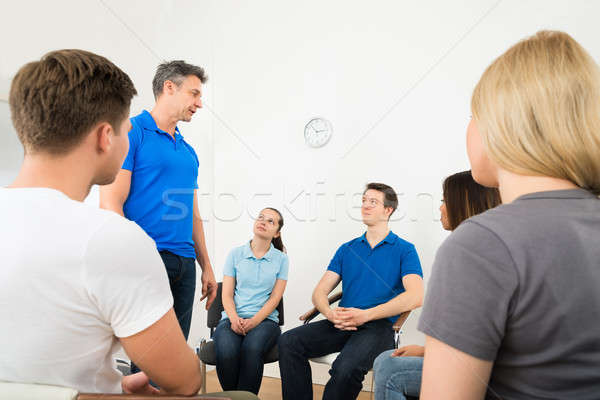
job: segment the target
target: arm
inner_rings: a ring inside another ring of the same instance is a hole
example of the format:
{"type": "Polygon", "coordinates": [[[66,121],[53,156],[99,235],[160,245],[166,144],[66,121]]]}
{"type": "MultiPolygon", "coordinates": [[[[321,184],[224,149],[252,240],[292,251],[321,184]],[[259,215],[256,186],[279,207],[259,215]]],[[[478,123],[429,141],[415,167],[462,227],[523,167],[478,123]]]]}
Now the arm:
{"type": "Polygon", "coordinates": [[[277,279],[269,298],[261,308],[252,318],[242,321],[243,327],[246,332],[255,327],[259,324],[273,312],[277,307],[282,298],[288,280],[277,279]]]}
{"type": "Polygon", "coordinates": [[[341,280],[341,276],[333,271],[327,270],[315,288],[312,295],[312,301],[315,306],[322,315],[335,324],[337,320],[336,315],[336,311],[330,307],[328,300],[329,293],[334,290],[341,280]]]}
{"type": "Polygon", "coordinates": [[[118,173],[114,182],[110,185],[100,186],[100,208],[110,210],[124,216],[123,210],[123,206],[129,194],[131,182],[131,171],[122,168],[118,173]]]}
{"type": "Polygon", "coordinates": [[[479,359],[456,349],[430,336],[426,336],[425,357],[424,362],[422,384],[420,398],[424,400],[444,398],[450,400],[479,400],[485,397],[486,391],[492,368],[492,362],[479,359]]]}
{"type": "Polygon", "coordinates": [[[222,289],[222,303],[225,311],[231,323],[231,329],[236,333],[240,335],[244,335],[245,333],[240,323],[240,319],[236,311],[236,308],[234,300],[234,292],[236,281],[234,277],[226,275],[225,274],[223,278],[222,289]]]}
{"type": "Polygon", "coordinates": [[[206,309],[209,309],[217,293],[217,284],[207,251],[202,219],[199,212],[197,194],[197,190],[194,190],[194,197],[193,201],[194,205],[193,214],[193,229],[192,238],[197,256],[197,260],[202,270],[201,280],[202,284],[202,296],[200,300],[202,300],[208,297],[206,304],[206,309]]]}
{"type": "Polygon", "coordinates": [[[353,329],[369,321],[387,318],[401,313],[405,311],[416,309],[422,305],[424,289],[422,277],[416,274],[408,274],[403,277],[402,280],[405,291],[387,302],[372,308],[363,310],[355,308],[340,308],[341,329],[353,329]]]}
{"type": "Polygon", "coordinates": [[[405,311],[413,310],[422,306],[424,294],[424,289],[423,280],[421,276],[414,274],[408,274],[403,277],[402,281],[405,291],[387,302],[367,310],[369,313],[369,320],[374,320],[391,317],[399,314],[405,311]]]}
{"type": "Polygon", "coordinates": [[[172,309],[156,322],[141,332],[128,337],[119,338],[124,349],[130,358],[145,372],[147,376],[158,384],[164,393],[172,394],[193,395],[197,393],[201,386],[202,381],[200,365],[196,355],[186,342],[173,310],[172,309]]]}

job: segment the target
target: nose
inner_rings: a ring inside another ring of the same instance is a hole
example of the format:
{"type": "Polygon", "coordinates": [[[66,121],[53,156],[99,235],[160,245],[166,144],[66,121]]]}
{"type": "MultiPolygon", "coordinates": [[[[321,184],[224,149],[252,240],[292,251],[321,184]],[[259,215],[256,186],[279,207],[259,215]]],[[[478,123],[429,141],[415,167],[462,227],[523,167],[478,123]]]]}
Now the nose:
{"type": "Polygon", "coordinates": [[[201,108],[203,107],[202,103],[202,99],[198,99],[195,104],[195,105],[197,108],[201,108]]]}

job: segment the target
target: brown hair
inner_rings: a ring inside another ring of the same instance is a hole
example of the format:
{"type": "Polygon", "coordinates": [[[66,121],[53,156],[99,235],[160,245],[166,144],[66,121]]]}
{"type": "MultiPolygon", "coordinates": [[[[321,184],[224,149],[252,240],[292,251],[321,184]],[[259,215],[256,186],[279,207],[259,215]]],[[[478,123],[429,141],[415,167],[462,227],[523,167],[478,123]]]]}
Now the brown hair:
{"type": "Polygon", "coordinates": [[[394,213],[398,206],[398,198],[396,193],[393,188],[385,184],[381,183],[372,183],[367,184],[363,194],[367,191],[372,189],[383,193],[384,195],[384,204],[383,204],[385,208],[392,208],[392,212],[389,217],[394,213]]]}
{"type": "Polygon", "coordinates": [[[285,253],[286,249],[284,245],[282,240],[280,231],[284,224],[284,220],[282,214],[277,209],[270,207],[266,207],[266,209],[271,210],[277,213],[279,217],[278,224],[278,232],[280,233],[278,237],[273,237],[272,242],[273,246],[280,251],[285,253]]]}
{"type": "Polygon", "coordinates": [[[481,213],[502,203],[501,202],[498,189],[485,187],[477,183],[473,178],[470,170],[457,173],[446,178],[443,183],[443,197],[446,208],[450,230],[456,229],[461,222],[473,216],[481,213]]]}
{"type": "Polygon", "coordinates": [[[129,76],[106,58],[83,50],[66,49],[47,53],[38,61],[28,63],[19,70],[12,81],[9,98],[12,121],[26,153],[45,152],[58,155],[67,153],[82,141],[86,133],[97,123],[105,121],[111,124],[118,135],[118,125],[128,115],[131,99],[137,92],[129,76]]]}

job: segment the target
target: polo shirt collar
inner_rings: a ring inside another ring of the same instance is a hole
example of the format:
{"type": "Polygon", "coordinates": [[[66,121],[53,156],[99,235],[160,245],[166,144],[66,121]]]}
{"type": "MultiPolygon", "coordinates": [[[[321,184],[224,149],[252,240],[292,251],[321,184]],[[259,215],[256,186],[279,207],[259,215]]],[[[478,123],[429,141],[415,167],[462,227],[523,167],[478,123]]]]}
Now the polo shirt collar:
{"type": "MultiPolygon", "coordinates": [[[[397,235],[395,235],[390,229],[390,231],[388,234],[378,245],[382,243],[394,244],[395,243],[397,239],[397,235]]],[[[366,238],[366,231],[360,238],[361,241],[367,243],[368,245],[368,242],[366,238]]]]}
{"type": "MultiPolygon", "coordinates": [[[[171,136],[169,133],[162,130],[158,128],[154,119],[151,114],[147,110],[143,110],[141,117],[142,128],[148,130],[159,133],[164,134],[171,136]]],[[[180,132],[177,125],[175,129],[175,134],[174,136],[176,140],[180,140],[184,138],[183,137],[180,132]]]]}
{"type": "MultiPolygon", "coordinates": [[[[250,258],[257,259],[252,251],[251,247],[250,246],[251,241],[248,241],[245,246],[244,249],[243,258],[250,258]]],[[[266,259],[267,261],[271,261],[273,256],[274,251],[274,247],[272,243],[271,242],[269,250],[267,252],[261,259],[266,259]]]]}
{"type": "Polygon", "coordinates": [[[580,188],[575,189],[557,190],[531,193],[520,196],[515,200],[542,199],[576,199],[595,198],[596,196],[590,192],[580,188]]]}

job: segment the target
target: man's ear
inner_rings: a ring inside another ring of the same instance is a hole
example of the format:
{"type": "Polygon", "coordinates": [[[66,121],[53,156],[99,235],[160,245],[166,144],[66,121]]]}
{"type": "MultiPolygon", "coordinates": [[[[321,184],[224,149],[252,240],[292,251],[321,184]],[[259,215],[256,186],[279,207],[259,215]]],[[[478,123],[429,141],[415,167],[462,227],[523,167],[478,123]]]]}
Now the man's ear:
{"type": "Polygon", "coordinates": [[[110,123],[106,122],[102,122],[94,127],[92,135],[96,138],[97,148],[99,153],[104,153],[108,152],[111,148],[113,143],[113,137],[115,133],[113,128],[110,123]]]}
{"type": "Polygon", "coordinates": [[[175,92],[176,86],[174,82],[170,80],[166,80],[163,85],[163,93],[172,94],[175,92]]]}
{"type": "Polygon", "coordinates": [[[387,215],[388,220],[390,219],[391,215],[393,212],[394,211],[392,207],[385,207],[386,217],[387,215]]]}

